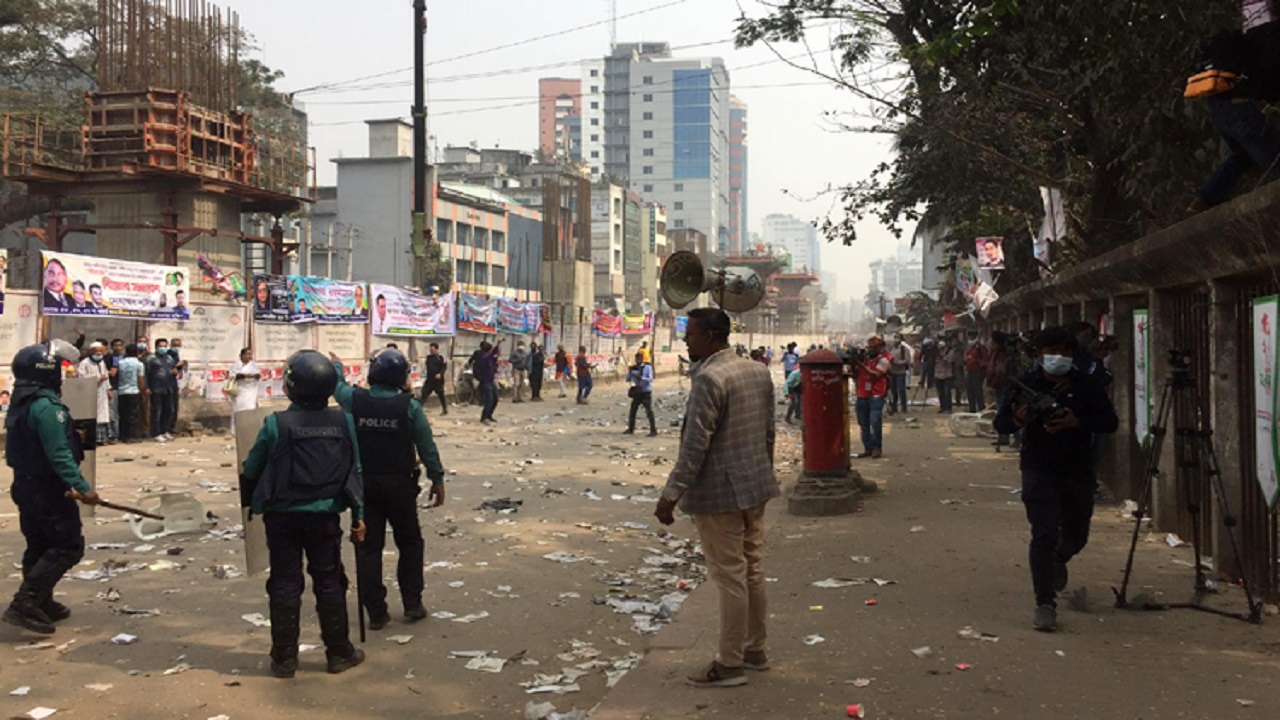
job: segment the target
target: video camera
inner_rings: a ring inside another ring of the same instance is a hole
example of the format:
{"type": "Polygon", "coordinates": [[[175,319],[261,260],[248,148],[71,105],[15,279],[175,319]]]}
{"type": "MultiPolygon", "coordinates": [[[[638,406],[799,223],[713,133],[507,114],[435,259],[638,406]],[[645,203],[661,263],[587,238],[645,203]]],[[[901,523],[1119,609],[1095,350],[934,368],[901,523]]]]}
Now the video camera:
{"type": "Polygon", "coordinates": [[[1064,390],[1070,384],[1064,381],[1053,388],[1050,392],[1044,393],[1037,391],[1014,377],[1009,377],[1008,381],[1014,392],[1014,404],[1028,408],[1025,423],[1029,425],[1034,422],[1045,424],[1064,417],[1069,410],[1059,404],[1056,395],[1064,390]]]}
{"type": "Polygon", "coordinates": [[[863,364],[869,359],[870,355],[866,348],[850,346],[838,352],[845,364],[855,366],[863,364]]]}

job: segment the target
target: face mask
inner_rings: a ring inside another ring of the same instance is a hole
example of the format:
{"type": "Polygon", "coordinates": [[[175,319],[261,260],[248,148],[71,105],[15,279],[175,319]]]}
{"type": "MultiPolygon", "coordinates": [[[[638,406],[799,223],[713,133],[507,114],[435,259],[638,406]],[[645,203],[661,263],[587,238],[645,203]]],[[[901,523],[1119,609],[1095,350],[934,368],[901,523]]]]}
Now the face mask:
{"type": "Polygon", "coordinates": [[[171,347],[169,353],[171,355],[175,357],[175,358],[179,355],[181,348],[175,347],[171,347]]]}
{"type": "Polygon", "coordinates": [[[1072,369],[1072,358],[1060,355],[1043,355],[1042,364],[1045,372],[1051,375],[1058,376],[1067,374],[1072,369]]]}
{"type": "Polygon", "coordinates": [[[164,356],[168,354],[168,347],[159,347],[155,349],[155,354],[159,356],[164,356]]]}
{"type": "Polygon", "coordinates": [[[91,356],[92,361],[96,363],[100,363],[104,360],[104,355],[99,354],[95,354],[91,356]]]}

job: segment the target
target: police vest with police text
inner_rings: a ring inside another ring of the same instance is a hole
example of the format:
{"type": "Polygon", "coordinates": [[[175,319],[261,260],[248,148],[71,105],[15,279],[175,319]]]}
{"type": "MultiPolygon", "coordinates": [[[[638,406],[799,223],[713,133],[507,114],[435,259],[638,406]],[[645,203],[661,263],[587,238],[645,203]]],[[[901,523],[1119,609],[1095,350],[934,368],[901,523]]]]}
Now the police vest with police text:
{"type": "Polygon", "coordinates": [[[10,407],[6,421],[6,460],[16,475],[57,478],[58,474],[49,460],[37,432],[31,425],[30,410],[35,401],[43,397],[51,402],[68,419],[64,425],[68,445],[77,464],[84,460],[84,454],[70,418],[70,411],[58,401],[48,396],[33,394],[19,400],[17,404],[10,407]]]}
{"type": "Polygon", "coordinates": [[[363,471],[366,476],[384,475],[407,476],[412,473],[416,465],[415,447],[409,419],[410,395],[403,393],[387,398],[374,398],[367,389],[357,388],[353,392],[352,414],[355,421],[363,471]]]}
{"type": "Polygon", "coordinates": [[[359,474],[356,469],[355,447],[350,437],[347,415],[342,410],[325,408],[321,410],[306,410],[294,409],[274,414],[278,432],[278,440],[255,490],[254,505],[259,506],[278,501],[301,502],[339,498],[345,494],[350,499],[362,497],[359,474]]]}

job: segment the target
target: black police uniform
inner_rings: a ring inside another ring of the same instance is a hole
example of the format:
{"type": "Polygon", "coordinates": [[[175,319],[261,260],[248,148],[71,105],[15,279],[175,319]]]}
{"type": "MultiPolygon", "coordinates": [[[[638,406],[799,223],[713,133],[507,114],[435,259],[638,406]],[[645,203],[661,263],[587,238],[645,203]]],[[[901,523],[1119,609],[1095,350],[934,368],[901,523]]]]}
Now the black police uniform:
{"type": "Polygon", "coordinates": [[[77,502],[66,495],[69,488],[85,494],[91,489],[77,467],[85,456],[68,410],[54,390],[27,385],[20,380],[6,420],[6,460],[14,474],[11,496],[19,510],[20,528],[27,544],[22,560],[23,581],[9,610],[34,617],[39,621],[64,619],[70,612],[52,599],[54,588],[64,575],[83,558],[85,545],[77,502]]]}

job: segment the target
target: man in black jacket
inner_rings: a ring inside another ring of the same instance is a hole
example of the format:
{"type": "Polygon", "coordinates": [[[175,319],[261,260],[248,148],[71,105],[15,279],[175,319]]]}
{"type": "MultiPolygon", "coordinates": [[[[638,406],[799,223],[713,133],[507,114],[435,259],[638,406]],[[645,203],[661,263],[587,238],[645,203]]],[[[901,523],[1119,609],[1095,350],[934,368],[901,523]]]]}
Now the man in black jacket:
{"type": "Polygon", "coordinates": [[[1017,379],[1032,391],[1054,397],[1058,409],[1044,413],[1032,413],[1027,392],[1018,392],[1015,383],[1002,402],[995,423],[996,431],[1007,435],[1025,429],[1020,465],[1022,474],[1022,498],[1031,527],[1029,558],[1037,605],[1033,626],[1038,630],[1048,632],[1056,629],[1056,592],[1065,589],[1068,580],[1067,563],[1086,546],[1093,508],[1095,480],[1091,459],[1092,435],[1115,433],[1119,419],[1099,382],[1072,366],[1076,339],[1063,327],[1044,330],[1038,338],[1040,368],[1017,379]]]}
{"type": "Polygon", "coordinates": [[[447,402],[444,395],[447,361],[440,353],[438,343],[431,343],[429,347],[429,353],[425,360],[425,372],[423,379],[420,402],[425,406],[428,399],[432,394],[438,395],[442,409],[442,415],[448,415],[447,402]]]}

